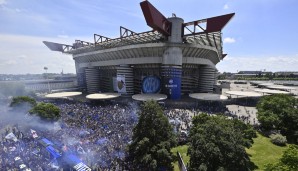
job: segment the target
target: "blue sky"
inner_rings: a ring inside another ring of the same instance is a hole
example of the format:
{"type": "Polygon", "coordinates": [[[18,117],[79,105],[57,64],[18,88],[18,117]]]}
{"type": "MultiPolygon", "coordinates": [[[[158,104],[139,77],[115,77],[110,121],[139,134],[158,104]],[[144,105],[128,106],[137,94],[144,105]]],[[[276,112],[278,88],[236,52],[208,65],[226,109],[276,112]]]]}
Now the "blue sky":
{"type": "MultiPolygon", "coordinates": [[[[76,39],[92,41],[94,33],[113,38],[119,36],[119,27],[124,26],[136,32],[142,32],[151,30],[146,24],[139,4],[140,0],[26,0],[0,0],[0,74],[13,73],[11,74],[26,73],[42,73],[44,65],[49,68],[48,72],[61,72],[62,68],[65,72],[75,73],[74,61],[71,56],[48,50],[41,42],[44,40],[71,44],[76,39]]],[[[182,17],[185,22],[236,12],[235,16],[223,30],[224,48],[224,52],[229,55],[216,66],[220,72],[233,72],[245,70],[290,71],[298,70],[298,35],[298,22],[296,21],[298,17],[298,0],[292,0],[183,0],[173,0],[169,1],[165,0],[151,0],[150,2],[168,18],[174,13],[178,17],[182,17]]]]}

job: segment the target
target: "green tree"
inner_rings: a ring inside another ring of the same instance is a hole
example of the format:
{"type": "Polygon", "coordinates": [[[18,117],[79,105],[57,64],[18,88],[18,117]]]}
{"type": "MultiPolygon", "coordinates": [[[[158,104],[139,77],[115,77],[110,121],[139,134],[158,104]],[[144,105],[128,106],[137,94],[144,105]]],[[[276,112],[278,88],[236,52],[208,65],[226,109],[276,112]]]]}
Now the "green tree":
{"type": "Polygon", "coordinates": [[[250,148],[254,142],[253,143],[253,138],[256,138],[257,136],[256,132],[251,125],[243,123],[241,120],[235,119],[233,120],[232,121],[232,122],[234,129],[240,131],[241,134],[243,139],[244,144],[243,145],[248,148],[250,148]]]}
{"type": "Polygon", "coordinates": [[[289,141],[296,141],[297,144],[297,142],[298,134],[297,136],[298,128],[298,110],[297,106],[298,104],[297,99],[289,95],[286,95],[279,94],[275,95],[267,96],[262,97],[257,106],[258,111],[257,116],[262,128],[267,131],[269,130],[276,129],[281,131],[281,134],[285,135],[289,141]]]}
{"type": "Polygon", "coordinates": [[[157,102],[154,101],[144,102],[139,113],[139,120],[133,131],[132,143],[129,145],[128,149],[129,155],[128,160],[133,164],[131,170],[173,170],[172,162],[174,157],[170,149],[176,145],[176,138],[172,127],[169,123],[168,119],[163,113],[162,109],[157,102]]]}
{"type": "Polygon", "coordinates": [[[296,145],[290,145],[288,149],[284,152],[282,157],[278,163],[272,164],[267,164],[265,168],[265,171],[297,171],[298,169],[298,146],[296,145]]]}
{"type": "Polygon", "coordinates": [[[13,98],[10,104],[10,107],[17,107],[26,103],[28,104],[32,107],[36,105],[36,100],[30,97],[26,96],[16,96],[18,97],[13,97],[13,98]]]}
{"type": "Polygon", "coordinates": [[[236,120],[231,120],[223,116],[209,116],[206,114],[201,114],[194,117],[193,120],[193,125],[190,130],[190,133],[189,137],[190,141],[190,145],[188,150],[188,154],[190,157],[189,166],[188,170],[192,171],[205,170],[209,171],[224,170],[249,170],[250,162],[249,158],[245,150],[245,147],[250,147],[252,142],[253,142],[252,138],[256,136],[255,131],[249,126],[240,121],[236,120]]]}
{"type": "Polygon", "coordinates": [[[35,106],[28,112],[31,114],[35,114],[39,116],[43,119],[52,120],[57,120],[61,117],[60,113],[60,109],[56,106],[54,104],[41,102],[42,103],[39,103],[35,106]]]}
{"type": "Polygon", "coordinates": [[[289,147],[284,153],[281,159],[281,162],[286,165],[291,169],[296,170],[298,170],[298,146],[296,145],[290,145],[289,147]]]}

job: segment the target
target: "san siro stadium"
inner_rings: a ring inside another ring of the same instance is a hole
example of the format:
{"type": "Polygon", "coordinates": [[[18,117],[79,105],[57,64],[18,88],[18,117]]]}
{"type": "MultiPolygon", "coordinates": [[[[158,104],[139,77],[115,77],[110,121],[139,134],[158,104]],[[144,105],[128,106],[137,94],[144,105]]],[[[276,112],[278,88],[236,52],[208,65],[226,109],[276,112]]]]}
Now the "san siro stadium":
{"type": "Polygon", "coordinates": [[[167,95],[169,99],[180,99],[181,95],[198,92],[205,93],[209,93],[213,92],[213,87],[216,81],[217,72],[216,65],[227,55],[223,53],[222,30],[235,14],[233,13],[189,22],[185,22],[174,14],[169,18],[164,17],[149,1],[142,1],[140,5],[147,23],[153,30],[141,33],[137,33],[124,27],[120,27],[120,37],[116,38],[109,38],[98,34],[94,34],[94,42],[89,42],[77,40],[71,45],[49,42],[45,41],[43,42],[49,49],[72,55],[75,62],[78,84],[80,88],[86,89],[87,93],[110,92],[117,92],[126,95],[130,95],[144,93],[162,93],[167,95]]]}

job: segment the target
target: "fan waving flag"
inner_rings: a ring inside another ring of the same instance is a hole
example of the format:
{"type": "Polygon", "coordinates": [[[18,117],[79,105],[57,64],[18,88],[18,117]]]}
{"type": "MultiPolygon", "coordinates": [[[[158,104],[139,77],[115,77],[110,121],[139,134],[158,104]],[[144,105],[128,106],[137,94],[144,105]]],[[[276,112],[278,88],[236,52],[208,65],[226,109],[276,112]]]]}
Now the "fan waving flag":
{"type": "Polygon", "coordinates": [[[6,135],[5,138],[11,140],[15,141],[16,142],[18,140],[16,136],[12,133],[10,133],[6,135]]]}

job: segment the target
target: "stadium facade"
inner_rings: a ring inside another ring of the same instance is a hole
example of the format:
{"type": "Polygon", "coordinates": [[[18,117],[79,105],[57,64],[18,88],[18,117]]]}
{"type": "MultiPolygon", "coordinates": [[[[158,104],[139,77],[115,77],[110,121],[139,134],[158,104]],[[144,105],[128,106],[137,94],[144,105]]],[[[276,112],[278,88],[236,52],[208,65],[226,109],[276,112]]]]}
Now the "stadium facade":
{"type": "Polygon", "coordinates": [[[217,73],[216,65],[227,55],[223,54],[222,41],[222,29],[234,15],[234,13],[185,23],[183,19],[175,16],[175,14],[169,18],[164,17],[156,8],[147,1],[144,1],[140,3],[147,25],[151,27],[153,31],[137,33],[126,28],[120,26],[120,37],[112,39],[98,34],[94,34],[94,43],[78,40],[72,45],[68,45],[44,41],[44,44],[52,50],[61,52],[72,55],[75,62],[77,77],[79,86],[86,89],[88,93],[107,92],[117,92],[129,95],[143,93],[164,93],[171,99],[179,99],[182,94],[198,92],[213,92],[213,85],[215,84],[217,73]]]}

